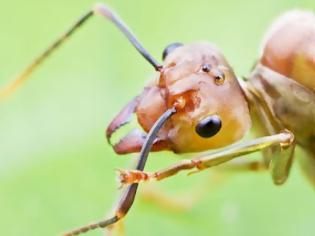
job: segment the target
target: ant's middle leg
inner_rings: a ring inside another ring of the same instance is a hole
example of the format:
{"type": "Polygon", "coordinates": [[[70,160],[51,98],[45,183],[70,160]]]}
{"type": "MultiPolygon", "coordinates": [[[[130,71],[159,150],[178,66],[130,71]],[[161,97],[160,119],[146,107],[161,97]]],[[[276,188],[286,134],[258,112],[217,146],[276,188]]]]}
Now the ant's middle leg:
{"type": "Polygon", "coordinates": [[[139,193],[139,197],[143,201],[145,201],[167,211],[180,212],[189,211],[203,199],[211,192],[212,193],[216,191],[221,187],[228,181],[231,174],[234,174],[248,172],[258,172],[265,171],[268,169],[263,160],[250,160],[243,158],[245,159],[240,159],[229,162],[224,165],[214,169],[210,171],[199,181],[194,186],[189,192],[185,191],[181,192],[171,193],[166,190],[162,188],[155,182],[149,182],[143,185],[139,193]],[[177,197],[180,195],[180,198],[177,197]]]}

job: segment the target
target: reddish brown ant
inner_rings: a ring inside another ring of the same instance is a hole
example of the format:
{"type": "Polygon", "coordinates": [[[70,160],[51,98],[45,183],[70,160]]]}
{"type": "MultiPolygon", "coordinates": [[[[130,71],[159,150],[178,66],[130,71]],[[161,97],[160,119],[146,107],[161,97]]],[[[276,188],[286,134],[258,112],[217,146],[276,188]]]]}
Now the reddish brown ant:
{"type": "Polygon", "coordinates": [[[246,81],[238,80],[232,69],[218,49],[210,43],[202,42],[187,44],[176,43],[169,46],[163,51],[163,64],[159,64],[141,45],[120,19],[105,5],[99,4],[88,12],[60,38],[45,51],[8,86],[0,92],[0,97],[4,98],[20,85],[39,65],[77,29],[92,16],[96,14],[112,21],[151,65],[157,71],[156,75],[144,89],[142,93],[130,101],[109,125],[106,134],[109,143],[114,132],[129,121],[134,112],[143,131],[132,131],[113,146],[116,153],[121,154],[140,152],[137,164],[134,170],[120,171],[120,179],[122,184],[126,185],[112,216],[107,219],[67,232],[67,236],[80,234],[96,228],[104,228],[117,222],[126,215],[134,201],[139,181],[160,180],[174,175],[182,170],[191,170],[199,171],[231,160],[252,152],[263,151],[263,161],[243,163],[244,167],[250,169],[256,163],[271,171],[274,184],[283,184],[288,177],[294,154],[294,149],[297,144],[307,151],[309,158],[305,160],[305,172],[312,182],[315,182],[315,64],[314,56],[315,26],[315,16],[311,13],[303,11],[292,11],[283,15],[273,24],[264,41],[260,57],[252,72],[246,81]],[[211,152],[204,152],[189,160],[184,160],[163,170],[152,173],[143,172],[150,151],[170,150],[177,153],[200,152],[210,149],[218,149],[211,152]],[[258,129],[257,135],[262,136],[253,140],[237,143],[250,128],[252,122],[258,129]]]}

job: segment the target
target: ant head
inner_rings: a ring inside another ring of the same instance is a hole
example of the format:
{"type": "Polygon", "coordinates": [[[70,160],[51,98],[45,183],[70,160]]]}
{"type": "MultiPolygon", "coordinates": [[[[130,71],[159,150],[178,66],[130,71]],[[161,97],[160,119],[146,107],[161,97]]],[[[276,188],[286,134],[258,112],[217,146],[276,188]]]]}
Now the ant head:
{"type": "Polygon", "coordinates": [[[138,107],[138,119],[141,125],[148,131],[150,126],[165,109],[176,105],[178,112],[171,119],[168,126],[166,126],[163,132],[164,138],[168,139],[172,150],[176,152],[195,152],[225,146],[239,140],[246,132],[249,128],[251,124],[248,107],[246,100],[233,71],[217,48],[211,44],[202,42],[184,45],[177,43],[169,46],[163,51],[164,62],[164,66],[155,82],[147,88],[147,90],[138,107]]]}

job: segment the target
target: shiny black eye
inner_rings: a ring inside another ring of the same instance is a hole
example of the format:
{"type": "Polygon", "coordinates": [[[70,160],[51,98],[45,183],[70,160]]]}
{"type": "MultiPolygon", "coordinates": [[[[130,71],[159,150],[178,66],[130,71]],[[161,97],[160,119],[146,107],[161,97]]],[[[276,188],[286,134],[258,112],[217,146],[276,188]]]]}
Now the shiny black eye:
{"type": "Polygon", "coordinates": [[[209,138],[215,135],[220,131],[222,124],[220,117],[217,115],[212,115],[205,118],[198,123],[195,129],[196,133],[200,136],[204,138],[209,138]]]}
{"type": "Polygon", "coordinates": [[[181,46],[183,46],[183,44],[182,43],[176,42],[177,43],[173,43],[167,46],[164,50],[162,55],[162,59],[165,60],[166,57],[175,49],[181,46]]]}

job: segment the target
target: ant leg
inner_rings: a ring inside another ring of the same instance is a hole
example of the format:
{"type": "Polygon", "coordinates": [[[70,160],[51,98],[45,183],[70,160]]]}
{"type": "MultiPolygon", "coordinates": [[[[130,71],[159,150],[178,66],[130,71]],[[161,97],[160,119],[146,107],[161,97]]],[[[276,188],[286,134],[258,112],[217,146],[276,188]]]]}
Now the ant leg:
{"type": "Polygon", "coordinates": [[[139,198],[143,201],[145,201],[167,211],[180,212],[184,212],[189,210],[192,208],[211,191],[211,192],[222,186],[221,183],[225,181],[225,176],[220,173],[214,172],[209,172],[207,176],[190,191],[179,192],[173,193],[168,192],[160,188],[156,182],[151,182],[143,185],[139,194],[139,198]],[[211,190],[207,186],[211,186],[211,190]],[[177,197],[180,195],[180,198],[177,197]]]}
{"type": "Polygon", "coordinates": [[[231,162],[227,162],[224,166],[218,166],[215,171],[218,172],[225,174],[223,173],[230,173],[247,172],[256,171],[254,172],[260,171],[264,171],[268,169],[268,165],[267,167],[263,160],[259,161],[254,161],[246,159],[235,159],[235,160],[231,162]]]}
{"type": "MultiPolygon", "coordinates": [[[[282,184],[287,180],[291,167],[294,155],[294,152],[296,144],[293,136],[291,144],[286,148],[279,146],[273,146],[266,149],[262,151],[264,158],[265,162],[269,167],[274,184],[278,185],[282,184]]],[[[259,130],[265,134],[273,135],[280,131],[282,126],[277,119],[272,111],[266,105],[262,105],[261,99],[259,98],[259,94],[256,93],[254,88],[249,84],[243,84],[247,93],[246,95],[251,104],[251,107],[255,110],[254,113],[257,117],[256,118],[261,122],[257,122],[258,131],[259,130]]]]}
{"type": "MultiPolygon", "coordinates": [[[[120,198],[114,214],[113,216],[107,219],[72,230],[64,234],[64,236],[71,236],[78,235],[97,228],[104,228],[114,224],[126,215],[131,207],[134,201],[138,187],[137,183],[129,185],[125,188],[120,198]]],[[[176,108],[170,108],[163,114],[160,117],[155,123],[151,129],[141,150],[139,158],[135,169],[139,171],[143,171],[151,148],[153,143],[157,136],[157,134],[166,122],[172,115],[176,113],[176,108]]]]}
{"type": "Polygon", "coordinates": [[[269,156],[271,161],[269,167],[274,184],[279,185],[283,184],[287,179],[288,178],[293,160],[295,148],[296,144],[295,143],[293,139],[290,145],[288,147],[284,147],[276,146],[271,147],[265,151],[264,155],[268,157],[269,156]]]}
{"type": "Polygon", "coordinates": [[[299,156],[298,161],[299,159],[299,163],[302,168],[301,169],[305,176],[310,182],[313,186],[314,188],[315,186],[315,148],[313,152],[308,152],[303,155],[299,156]]]}
{"type": "MultiPolygon", "coordinates": [[[[280,146],[283,150],[291,148],[294,138],[293,134],[288,131],[284,131],[280,133],[275,135],[267,136],[256,139],[242,143],[229,146],[225,148],[220,149],[214,152],[206,153],[202,154],[196,158],[183,160],[178,163],[167,168],[163,170],[152,173],[148,173],[136,170],[127,171],[122,171],[120,174],[120,179],[122,184],[126,184],[137,183],[146,181],[151,180],[161,180],[172,176],[183,170],[189,170],[196,169],[193,173],[198,172],[204,169],[219,165],[239,157],[243,155],[263,150],[263,149],[274,146],[280,146]]],[[[275,167],[272,171],[276,172],[280,169],[278,165],[282,162],[276,162],[275,167]]],[[[278,175],[273,173],[276,177],[278,175]]]]}
{"type": "Polygon", "coordinates": [[[154,67],[156,71],[160,71],[162,67],[149,53],[140,43],[137,39],[120,18],[111,10],[107,6],[103,4],[97,4],[90,10],[89,10],[84,14],[63,34],[58,38],[48,47],[31,62],[21,73],[17,75],[15,79],[0,91],[0,100],[4,99],[20,86],[24,81],[28,79],[33,72],[57,49],[85,23],[94,15],[99,15],[112,22],[126,37],[130,42],[143,57],[154,67]]]}
{"type": "Polygon", "coordinates": [[[257,161],[250,160],[244,159],[239,159],[234,161],[226,163],[225,165],[208,172],[206,177],[203,178],[201,182],[196,185],[191,191],[187,192],[176,192],[176,194],[171,194],[162,189],[158,186],[157,182],[149,182],[142,186],[141,190],[139,193],[139,197],[142,201],[146,201],[168,211],[178,212],[182,212],[190,210],[196,205],[211,192],[217,191],[221,187],[223,186],[230,176],[230,174],[249,172],[255,172],[266,171],[267,169],[266,165],[264,164],[263,160],[257,161]],[[178,198],[179,194],[182,197],[178,198]]]}

